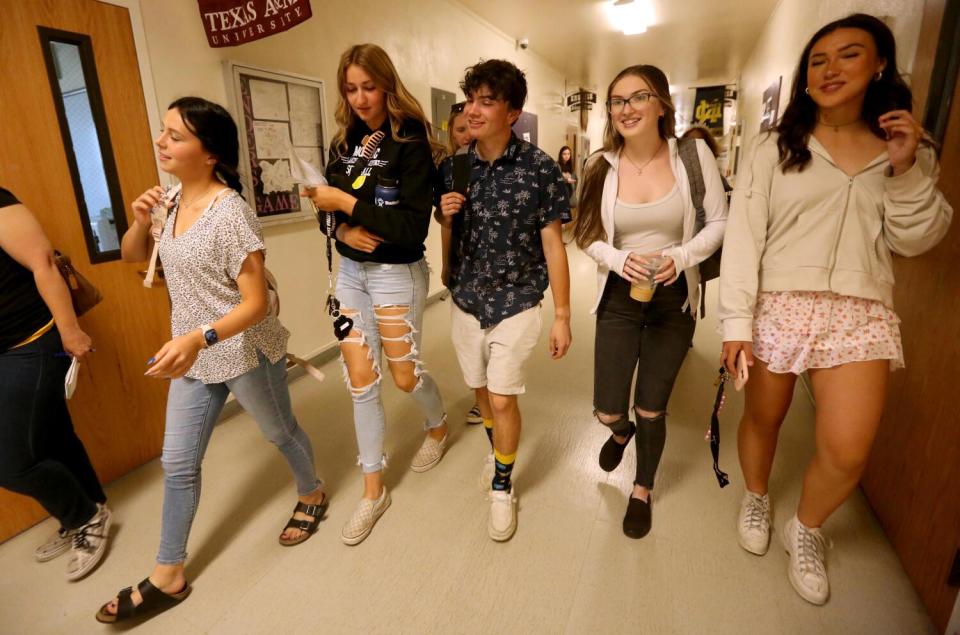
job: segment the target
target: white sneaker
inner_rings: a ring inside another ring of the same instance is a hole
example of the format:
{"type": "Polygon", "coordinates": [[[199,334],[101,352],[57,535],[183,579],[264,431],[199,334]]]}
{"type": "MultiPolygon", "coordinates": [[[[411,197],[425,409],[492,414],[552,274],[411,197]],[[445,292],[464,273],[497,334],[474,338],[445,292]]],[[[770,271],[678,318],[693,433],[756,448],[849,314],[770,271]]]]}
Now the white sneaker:
{"type": "Polygon", "coordinates": [[[741,503],[738,525],[740,546],[747,551],[757,555],[763,555],[767,552],[770,538],[771,515],[771,503],[768,495],[761,496],[746,490],[741,503]]]}
{"type": "Polygon", "coordinates": [[[500,542],[509,540],[516,531],[517,523],[517,498],[509,491],[489,490],[489,498],[491,502],[488,529],[489,536],[494,540],[500,542]]]}
{"type": "Polygon", "coordinates": [[[428,434],[427,434],[420,448],[413,458],[411,464],[411,470],[419,473],[424,472],[429,470],[439,463],[443,456],[449,435],[445,435],[442,440],[438,441],[428,434]]]}
{"type": "Polygon", "coordinates": [[[495,473],[495,464],[494,453],[492,451],[485,457],[479,480],[480,489],[485,493],[490,491],[495,473]]]}
{"type": "Polygon", "coordinates": [[[362,498],[355,509],[352,515],[342,529],[341,537],[343,542],[348,545],[356,545],[363,541],[370,533],[374,525],[391,504],[391,498],[385,485],[380,497],[376,500],[362,498]]]}
{"type": "Polygon", "coordinates": [[[34,553],[35,559],[39,562],[46,562],[55,558],[69,550],[72,543],[72,538],[75,531],[65,529],[61,527],[50,535],[44,543],[35,549],[34,553]]]}
{"type": "Polygon", "coordinates": [[[103,557],[107,545],[111,520],[111,512],[105,505],[97,504],[98,511],[87,523],[76,529],[72,536],[71,554],[67,564],[66,576],[68,580],[75,581],[85,576],[93,570],[103,557]]]}
{"type": "Polygon", "coordinates": [[[790,557],[788,573],[791,584],[802,598],[815,605],[823,605],[829,597],[829,585],[825,564],[826,540],[819,529],[808,528],[798,521],[795,514],[782,529],[783,544],[790,557]]]}
{"type": "Polygon", "coordinates": [[[472,408],[468,412],[465,419],[466,424],[471,425],[477,425],[483,423],[483,418],[480,412],[478,404],[474,404],[472,408]]]}

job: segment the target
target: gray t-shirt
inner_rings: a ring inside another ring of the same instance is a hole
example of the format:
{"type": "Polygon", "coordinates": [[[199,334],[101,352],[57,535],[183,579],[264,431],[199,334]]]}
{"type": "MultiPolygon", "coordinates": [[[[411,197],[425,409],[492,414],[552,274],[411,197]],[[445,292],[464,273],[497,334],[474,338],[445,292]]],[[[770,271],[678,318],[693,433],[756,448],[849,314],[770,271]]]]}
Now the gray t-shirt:
{"type": "MultiPolygon", "coordinates": [[[[222,318],[242,301],[236,281],[243,263],[249,253],[265,249],[260,223],[251,209],[237,192],[228,189],[217,196],[195,223],[175,239],[174,232],[177,207],[172,209],[162,233],[159,252],[172,306],[172,331],[174,338],[222,318]]],[[[186,376],[208,384],[221,383],[250,371],[258,366],[258,349],[274,364],[285,355],[289,334],[276,317],[269,316],[243,332],[200,351],[197,360],[186,376]]]]}

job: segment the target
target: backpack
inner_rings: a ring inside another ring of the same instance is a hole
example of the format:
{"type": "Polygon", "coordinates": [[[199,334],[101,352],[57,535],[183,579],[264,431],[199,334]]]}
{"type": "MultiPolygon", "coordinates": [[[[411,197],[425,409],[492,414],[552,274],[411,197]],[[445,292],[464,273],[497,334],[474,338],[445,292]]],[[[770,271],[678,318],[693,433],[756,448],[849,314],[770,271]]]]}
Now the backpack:
{"type": "MultiPolygon", "coordinates": [[[[705,187],[702,170],[696,146],[695,139],[680,139],[678,143],[678,151],[686,172],[690,186],[691,196],[696,213],[694,236],[702,230],[706,224],[703,203],[705,192],[705,187]]],[[[719,276],[722,251],[722,245],[715,252],[699,264],[701,294],[700,299],[700,316],[705,317],[705,288],[706,282],[719,276]]]]}

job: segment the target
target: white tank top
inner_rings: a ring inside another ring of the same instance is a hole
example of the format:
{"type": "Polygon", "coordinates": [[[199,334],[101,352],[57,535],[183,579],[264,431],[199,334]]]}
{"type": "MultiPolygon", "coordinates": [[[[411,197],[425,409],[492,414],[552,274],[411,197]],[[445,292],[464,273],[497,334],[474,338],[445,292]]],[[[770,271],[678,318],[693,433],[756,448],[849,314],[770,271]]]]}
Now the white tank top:
{"type": "Polygon", "coordinates": [[[613,244],[617,249],[633,251],[641,254],[654,253],[682,244],[684,209],[678,185],[676,183],[671,191],[660,199],[647,203],[627,203],[617,198],[614,213],[614,231],[613,244]]]}

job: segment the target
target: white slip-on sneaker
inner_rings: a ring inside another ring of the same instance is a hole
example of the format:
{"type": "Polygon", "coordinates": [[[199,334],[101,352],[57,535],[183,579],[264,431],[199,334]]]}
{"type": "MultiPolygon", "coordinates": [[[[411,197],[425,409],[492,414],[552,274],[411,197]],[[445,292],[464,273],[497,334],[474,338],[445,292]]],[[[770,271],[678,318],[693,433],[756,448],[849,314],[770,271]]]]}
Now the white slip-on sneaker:
{"type": "Polygon", "coordinates": [[[411,461],[411,470],[415,472],[421,473],[429,470],[439,463],[443,456],[449,435],[445,435],[442,440],[438,441],[428,434],[427,434],[420,448],[411,461]]]}
{"type": "Polygon", "coordinates": [[[829,597],[829,583],[826,571],[825,559],[826,541],[820,530],[806,527],[794,515],[783,528],[782,533],[783,544],[790,557],[788,576],[793,587],[802,598],[815,605],[823,605],[829,597]]]}
{"type": "Polygon", "coordinates": [[[758,555],[764,555],[767,551],[769,546],[772,511],[769,495],[760,496],[749,491],[745,491],[741,504],[738,523],[739,543],[742,548],[751,553],[758,555]]]}
{"type": "Polygon", "coordinates": [[[391,504],[391,497],[385,485],[380,497],[376,500],[362,498],[357,505],[352,515],[342,529],[341,537],[343,542],[348,545],[356,545],[363,541],[370,533],[374,525],[391,504]]]}
{"type": "Polygon", "coordinates": [[[472,408],[468,412],[465,419],[466,424],[471,425],[477,425],[483,423],[483,418],[480,412],[478,404],[474,404],[472,408]]]}
{"type": "Polygon", "coordinates": [[[495,464],[494,453],[492,451],[485,457],[479,480],[479,486],[482,492],[486,493],[490,491],[495,473],[495,464]]]}
{"type": "Polygon", "coordinates": [[[92,571],[102,559],[107,546],[111,521],[111,512],[106,505],[98,504],[97,513],[85,524],[75,530],[72,536],[71,552],[67,563],[66,576],[69,581],[77,581],[92,571]]]}
{"type": "Polygon", "coordinates": [[[46,562],[55,558],[69,550],[71,546],[74,531],[65,529],[61,527],[51,534],[46,541],[35,549],[34,553],[35,559],[39,562],[46,562]]]}
{"type": "Polygon", "coordinates": [[[517,527],[517,500],[512,491],[489,490],[489,498],[491,503],[488,527],[489,536],[494,540],[500,542],[509,540],[515,532],[517,527]]]}

